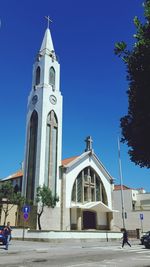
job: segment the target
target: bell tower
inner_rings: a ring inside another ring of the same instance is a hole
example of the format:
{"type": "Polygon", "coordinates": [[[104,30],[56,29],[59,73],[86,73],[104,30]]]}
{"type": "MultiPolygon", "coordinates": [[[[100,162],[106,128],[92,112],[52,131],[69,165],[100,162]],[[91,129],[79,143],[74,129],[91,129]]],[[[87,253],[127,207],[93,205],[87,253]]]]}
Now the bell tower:
{"type": "Polygon", "coordinates": [[[45,184],[52,190],[53,194],[60,196],[59,165],[61,165],[62,147],[62,96],[60,90],[60,66],[54,48],[49,27],[50,20],[48,16],[48,26],[45,32],[41,47],[36,57],[33,67],[33,71],[32,88],[28,98],[26,132],[25,157],[24,166],[23,193],[27,199],[35,201],[36,193],[36,188],[45,184]]]}

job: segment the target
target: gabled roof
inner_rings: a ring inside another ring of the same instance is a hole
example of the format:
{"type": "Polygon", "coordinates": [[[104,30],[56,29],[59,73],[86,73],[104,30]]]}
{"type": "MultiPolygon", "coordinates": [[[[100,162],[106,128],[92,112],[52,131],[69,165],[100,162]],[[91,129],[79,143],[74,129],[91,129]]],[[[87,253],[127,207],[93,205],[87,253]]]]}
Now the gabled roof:
{"type": "Polygon", "coordinates": [[[75,156],[62,160],[62,166],[67,167],[68,167],[68,168],[72,166],[77,162],[84,158],[86,156],[90,154],[92,152],[90,151],[86,151],[88,152],[83,152],[81,155],[77,156],[75,156]]]}
{"type": "Polygon", "coordinates": [[[67,165],[79,157],[80,156],[72,156],[74,157],[67,158],[63,160],[62,161],[62,166],[66,166],[67,165]]]}
{"type": "MultiPolygon", "coordinates": [[[[116,191],[121,190],[121,185],[114,185],[114,191],[116,191]]],[[[130,188],[124,185],[122,185],[122,190],[131,190],[134,188],[130,188]]]]}
{"type": "Polygon", "coordinates": [[[1,181],[12,179],[15,179],[23,176],[23,172],[24,171],[21,170],[17,171],[17,172],[2,179],[1,181]]]}
{"type": "Polygon", "coordinates": [[[68,169],[73,167],[74,165],[75,167],[77,163],[83,160],[88,156],[89,157],[93,157],[93,159],[99,167],[101,171],[107,179],[113,181],[113,178],[112,177],[106,169],[102,163],[93,151],[94,150],[88,150],[90,151],[83,152],[81,155],[72,157],[62,161],[62,166],[68,168],[68,169]]]}

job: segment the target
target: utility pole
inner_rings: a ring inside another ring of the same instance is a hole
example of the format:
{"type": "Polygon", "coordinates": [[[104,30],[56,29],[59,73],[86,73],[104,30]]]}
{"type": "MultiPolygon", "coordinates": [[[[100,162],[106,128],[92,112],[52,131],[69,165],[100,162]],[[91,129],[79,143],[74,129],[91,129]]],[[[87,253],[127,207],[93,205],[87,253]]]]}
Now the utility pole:
{"type": "Polygon", "coordinates": [[[121,160],[120,153],[120,141],[118,136],[118,154],[119,168],[120,183],[121,189],[121,202],[122,214],[123,228],[125,228],[125,215],[124,200],[123,189],[123,185],[122,170],[121,160]]]}

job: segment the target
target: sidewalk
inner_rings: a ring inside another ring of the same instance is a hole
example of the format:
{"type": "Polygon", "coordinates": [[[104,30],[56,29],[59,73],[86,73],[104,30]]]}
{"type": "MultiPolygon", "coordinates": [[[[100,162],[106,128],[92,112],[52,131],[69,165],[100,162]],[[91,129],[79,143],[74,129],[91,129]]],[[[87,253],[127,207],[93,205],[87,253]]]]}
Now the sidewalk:
{"type": "MultiPolygon", "coordinates": [[[[121,246],[122,241],[121,240],[113,241],[108,241],[88,240],[61,240],[61,242],[58,240],[54,240],[54,242],[44,242],[32,241],[28,241],[12,240],[10,243],[8,251],[4,250],[5,246],[1,245],[0,246],[0,254],[4,254],[8,253],[15,254],[22,252],[35,251],[47,251],[52,249],[50,248],[65,248],[69,247],[76,248],[97,247],[116,246],[121,246]]],[[[130,242],[132,246],[141,244],[140,243],[140,240],[134,239],[130,239],[130,242]]]]}

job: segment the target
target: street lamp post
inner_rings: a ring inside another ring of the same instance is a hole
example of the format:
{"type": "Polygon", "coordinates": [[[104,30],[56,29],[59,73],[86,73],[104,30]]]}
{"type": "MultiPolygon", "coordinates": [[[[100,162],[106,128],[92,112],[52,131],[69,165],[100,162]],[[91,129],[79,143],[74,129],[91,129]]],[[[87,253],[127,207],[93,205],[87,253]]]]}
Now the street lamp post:
{"type": "Polygon", "coordinates": [[[123,189],[123,185],[122,170],[121,160],[120,153],[120,141],[118,136],[118,154],[119,168],[120,183],[121,189],[121,201],[122,215],[123,228],[125,228],[125,215],[124,200],[123,189]]]}

